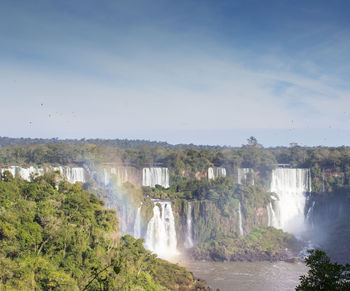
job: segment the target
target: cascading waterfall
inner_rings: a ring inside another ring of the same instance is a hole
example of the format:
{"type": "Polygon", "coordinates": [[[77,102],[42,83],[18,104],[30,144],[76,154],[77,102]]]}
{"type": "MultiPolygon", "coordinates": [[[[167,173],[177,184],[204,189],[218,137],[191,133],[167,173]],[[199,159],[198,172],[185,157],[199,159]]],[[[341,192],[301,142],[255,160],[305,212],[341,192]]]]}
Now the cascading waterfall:
{"type": "Polygon", "coordinates": [[[110,184],[110,176],[107,169],[103,169],[104,177],[103,175],[104,181],[104,185],[107,186],[110,184]]]}
{"type": "Polygon", "coordinates": [[[268,226],[271,226],[277,228],[278,226],[276,215],[271,202],[267,205],[268,222],[268,226]]]}
{"type": "Polygon", "coordinates": [[[73,184],[77,182],[79,182],[84,183],[85,181],[84,168],[79,167],[75,167],[71,168],[72,167],[66,167],[61,166],[57,167],[54,167],[53,170],[58,171],[59,171],[62,176],[62,177],[66,178],[68,182],[73,184]]]}
{"type": "Polygon", "coordinates": [[[30,177],[33,176],[40,176],[44,174],[44,169],[42,168],[36,168],[32,166],[31,166],[28,168],[16,167],[16,172],[18,172],[19,176],[23,178],[25,180],[30,181],[30,177]]]}
{"type": "Polygon", "coordinates": [[[238,168],[237,179],[237,183],[240,184],[250,184],[254,185],[255,181],[254,180],[254,170],[250,168],[238,168]]]}
{"type": "Polygon", "coordinates": [[[304,229],[304,211],[306,198],[305,195],[308,191],[311,191],[311,184],[310,171],[306,169],[277,168],[272,171],[271,190],[269,191],[276,193],[278,198],[274,203],[275,207],[277,220],[275,227],[296,235],[301,233],[304,229]]]}
{"type": "Polygon", "coordinates": [[[239,202],[238,212],[239,220],[239,227],[240,235],[243,236],[244,236],[244,233],[242,221],[241,207],[241,203],[239,202]]]}
{"type": "Polygon", "coordinates": [[[313,223],[312,219],[313,211],[314,211],[315,201],[313,201],[311,207],[308,209],[306,217],[306,220],[309,225],[311,225],[311,228],[313,228],[313,223]]]}
{"type": "Polygon", "coordinates": [[[10,171],[13,176],[17,175],[23,179],[29,181],[31,176],[42,176],[45,172],[53,170],[55,171],[59,171],[62,177],[66,178],[68,182],[72,183],[73,184],[77,182],[85,182],[84,171],[84,169],[82,168],[77,167],[73,168],[60,166],[58,167],[54,167],[40,168],[32,166],[25,168],[18,166],[9,166],[11,167],[1,169],[2,174],[6,170],[10,171]]]}
{"type": "Polygon", "coordinates": [[[129,181],[128,174],[128,169],[125,167],[113,167],[111,168],[104,168],[103,171],[104,185],[107,186],[113,181],[114,183],[114,185],[120,186],[124,183],[128,181],[129,181]]]}
{"type": "Polygon", "coordinates": [[[322,184],[323,184],[322,188],[322,192],[325,192],[325,183],[324,170],[322,170],[322,184]]]}
{"type": "Polygon", "coordinates": [[[44,174],[44,169],[42,168],[38,168],[31,166],[28,168],[23,168],[19,166],[12,166],[5,168],[1,169],[2,174],[3,173],[6,171],[8,171],[15,177],[16,175],[20,177],[25,180],[30,181],[30,178],[33,174],[34,178],[36,176],[40,176],[44,174]]]}
{"type": "Polygon", "coordinates": [[[11,167],[3,168],[1,170],[2,175],[5,171],[7,171],[11,173],[14,178],[16,174],[16,166],[9,166],[11,167]]]}
{"type": "Polygon", "coordinates": [[[145,243],[146,248],[155,253],[159,256],[163,258],[168,258],[174,255],[178,254],[177,247],[177,243],[174,217],[172,212],[171,203],[170,201],[166,201],[154,200],[155,205],[153,209],[153,216],[149,222],[147,227],[147,231],[145,243]]]}
{"type": "Polygon", "coordinates": [[[142,206],[138,207],[135,219],[134,228],[134,237],[136,238],[140,238],[141,236],[141,207],[142,206]]]}
{"type": "Polygon", "coordinates": [[[128,229],[127,216],[127,208],[125,204],[123,204],[122,209],[121,218],[120,216],[121,220],[120,218],[121,232],[125,234],[126,234],[128,229]]]}
{"type": "Polygon", "coordinates": [[[221,177],[226,177],[226,169],[222,167],[218,167],[214,168],[215,167],[209,167],[207,177],[208,175],[208,180],[215,179],[221,177]]]}
{"type": "Polygon", "coordinates": [[[187,227],[187,232],[186,239],[184,244],[185,248],[191,248],[193,247],[192,232],[192,211],[191,202],[188,202],[187,217],[186,221],[187,227]]]}
{"type": "Polygon", "coordinates": [[[128,176],[128,172],[127,168],[123,167],[119,167],[115,168],[111,168],[111,173],[115,179],[116,185],[120,186],[121,185],[129,180],[128,176]]]}
{"type": "Polygon", "coordinates": [[[142,179],[142,186],[156,187],[154,186],[156,185],[160,185],[164,187],[164,188],[168,188],[169,186],[169,177],[168,168],[155,167],[151,167],[149,168],[143,168],[142,179]]]}

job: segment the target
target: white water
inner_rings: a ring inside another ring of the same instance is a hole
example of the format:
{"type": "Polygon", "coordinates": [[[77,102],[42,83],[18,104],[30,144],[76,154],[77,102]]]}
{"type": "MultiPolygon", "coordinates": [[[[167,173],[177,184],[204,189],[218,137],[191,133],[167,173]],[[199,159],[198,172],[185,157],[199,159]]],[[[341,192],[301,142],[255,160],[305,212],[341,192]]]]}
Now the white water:
{"type": "Polygon", "coordinates": [[[313,212],[314,211],[315,201],[313,201],[311,206],[308,210],[307,212],[306,219],[307,223],[311,226],[312,229],[314,225],[313,224],[312,218],[313,212]]]}
{"type": "Polygon", "coordinates": [[[85,181],[84,169],[80,167],[76,167],[70,168],[72,167],[68,167],[58,166],[60,167],[56,167],[52,168],[56,171],[59,171],[62,176],[62,177],[66,178],[68,182],[73,184],[77,182],[81,182],[84,183],[85,181]]]}
{"type": "Polygon", "coordinates": [[[237,183],[240,184],[250,184],[254,185],[255,181],[254,180],[254,170],[250,168],[238,168],[238,176],[237,183]]]}
{"type": "Polygon", "coordinates": [[[12,175],[14,178],[16,174],[16,166],[9,166],[11,167],[3,168],[1,170],[2,175],[5,171],[9,171],[12,175]]]}
{"type": "Polygon", "coordinates": [[[142,206],[138,207],[135,220],[134,227],[134,237],[136,238],[140,238],[141,236],[141,207],[142,206]]]}
{"type": "Polygon", "coordinates": [[[127,215],[127,208],[125,204],[123,204],[122,209],[121,217],[120,218],[121,232],[124,234],[126,234],[128,230],[127,215]]]}
{"type": "Polygon", "coordinates": [[[129,180],[128,176],[128,172],[127,168],[123,167],[119,167],[115,168],[111,168],[111,173],[113,176],[117,185],[119,186],[128,181],[129,180]]]}
{"type": "Polygon", "coordinates": [[[186,221],[187,227],[187,234],[186,239],[184,244],[185,248],[189,248],[193,247],[192,232],[192,211],[191,202],[188,202],[187,217],[186,221]]]}
{"type": "Polygon", "coordinates": [[[276,215],[271,202],[270,202],[267,207],[268,221],[268,226],[271,226],[277,228],[278,226],[276,215]]]}
{"type": "Polygon", "coordinates": [[[128,173],[128,169],[125,167],[113,167],[111,168],[105,168],[103,169],[104,175],[104,185],[107,186],[113,181],[117,186],[120,186],[124,183],[128,181],[129,181],[128,173]]]}
{"type": "Polygon", "coordinates": [[[226,169],[222,167],[209,167],[208,170],[208,180],[215,179],[221,177],[226,177],[226,169]]]}
{"type": "Polygon", "coordinates": [[[11,172],[11,173],[14,177],[17,175],[23,179],[29,181],[31,176],[42,176],[45,172],[53,170],[55,171],[59,171],[62,177],[67,179],[67,181],[73,184],[77,182],[81,182],[84,183],[85,181],[84,170],[83,168],[75,167],[73,168],[60,166],[58,167],[52,167],[42,168],[31,166],[27,168],[25,168],[18,166],[9,166],[11,167],[1,169],[2,173],[7,170],[11,172]]]}
{"type": "Polygon", "coordinates": [[[154,200],[155,205],[153,209],[153,217],[149,222],[147,227],[147,231],[145,243],[145,247],[151,251],[155,253],[162,258],[169,258],[177,254],[178,254],[177,247],[177,243],[174,217],[172,212],[171,203],[170,201],[164,201],[154,200]]]}
{"type": "Polygon", "coordinates": [[[238,214],[239,218],[239,225],[240,235],[243,236],[244,236],[244,232],[242,222],[241,206],[241,203],[239,202],[238,214]]]}
{"type": "Polygon", "coordinates": [[[16,167],[16,173],[25,180],[30,181],[30,180],[31,175],[35,176],[34,177],[43,175],[44,173],[44,169],[40,168],[36,168],[32,166],[31,166],[28,168],[16,167]]]}
{"type": "Polygon", "coordinates": [[[169,177],[168,168],[155,167],[151,167],[149,168],[143,168],[142,179],[142,186],[146,186],[155,187],[155,185],[160,185],[164,187],[164,188],[168,188],[169,186],[169,177]]]}
{"type": "Polygon", "coordinates": [[[308,169],[277,168],[272,171],[271,189],[270,191],[277,194],[278,200],[274,201],[274,207],[276,215],[276,220],[275,227],[296,235],[300,234],[305,228],[304,210],[306,198],[305,193],[311,190],[310,174],[308,169]]]}
{"type": "Polygon", "coordinates": [[[103,169],[104,175],[104,185],[107,186],[110,184],[110,175],[107,169],[103,169]]]}

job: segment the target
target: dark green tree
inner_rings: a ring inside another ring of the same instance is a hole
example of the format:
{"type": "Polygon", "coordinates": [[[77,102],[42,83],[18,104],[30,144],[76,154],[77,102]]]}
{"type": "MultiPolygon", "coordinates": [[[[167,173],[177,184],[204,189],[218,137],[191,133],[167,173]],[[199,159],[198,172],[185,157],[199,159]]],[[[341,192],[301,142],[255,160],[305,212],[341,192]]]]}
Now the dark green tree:
{"type": "Polygon", "coordinates": [[[307,275],[300,276],[300,284],[296,288],[297,291],[306,291],[323,290],[327,291],[350,290],[350,265],[343,265],[336,263],[331,263],[330,259],[324,251],[318,250],[309,250],[310,256],[305,259],[306,265],[310,268],[307,275]]]}

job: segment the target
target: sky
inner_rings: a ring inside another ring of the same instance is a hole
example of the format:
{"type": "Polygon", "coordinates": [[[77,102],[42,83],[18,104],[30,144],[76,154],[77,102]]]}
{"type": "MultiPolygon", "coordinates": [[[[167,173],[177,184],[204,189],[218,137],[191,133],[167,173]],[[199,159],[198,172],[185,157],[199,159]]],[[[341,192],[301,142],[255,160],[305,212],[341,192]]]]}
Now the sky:
{"type": "Polygon", "coordinates": [[[57,138],[123,138],[165,141],[175,144],[182,143],[240,146],[252,135],[264,146],[288,146],[290,142],[310,146],[322,145],[329,146],[350,145],[350,2],[346,0],[275,0],[214,1],[210,0],[144,0],[108,1],[0,0],[0,136],[57,138]]]}

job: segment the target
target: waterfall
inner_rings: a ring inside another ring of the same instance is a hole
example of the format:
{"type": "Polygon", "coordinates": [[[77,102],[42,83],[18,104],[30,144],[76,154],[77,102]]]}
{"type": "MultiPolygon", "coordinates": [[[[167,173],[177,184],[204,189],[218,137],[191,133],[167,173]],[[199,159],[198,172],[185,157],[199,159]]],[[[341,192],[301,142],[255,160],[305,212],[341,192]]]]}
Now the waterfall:
{"type": "Polygon", "coordinates": [[[69,182],[73,184],[77,182],[81,182],[84,183],[85,181],[84,173],[84,169],[83,168],[75,167],[71,168],[67,167],[66,170],[66,177],[68,181],[69,182]]]}
{"type": "Polygon", "coordinates": [[[238,184],[249,184],[247,183],[254,185],[255,181],[254,180],[254,170],[250,168],[238,168],[238,172],[237,181],[238,184]],[[249,181],[248,179],[249,177],[249,181]]]}
{"type": "Polygon", "coordinates": [[[138,207],[135,220],[134,227],[134,237],[136,238],[140,238],[141,236],[141,207],[142,206],[138,207]]]}
{"type": "Polygon", "coordinates": [[[278,168],[272,171],[271,189],[270,191],[277,194],[278,199],[274,202],[277,216],[276,227],[293,234],[298,234],[304,230],[304,210],[306,197],[305,196],[306,192],[311,191],[311,184],[310,173],[308,169],[300,169],[278,168]]]}
{"type": "Polygon", "coordinates": [[[324,170],[322,170],[322,184],[323,184],[322,188],[322,192],[325,192],[325,181],[324,174],[324,170]]]}
{"type": "Polygon", "coordinates": [[[311,207],[308,209],[306,217],[306,221],[310,226],[311,224],[311,228],[313,228],[313,224],[312,217],[314,209],[315,203],[315,201],[313,201],[311,207]]]}
{"type": "Polygon", "coordinates": [[[214,167],[209,167],[207,177],[208,175],[208,180],[215,179],[221,177],[226,177],[226,169],[222,167],[212,168],[214,167]]]}
{"type": "Polygon", "coordinates": [[[3,172],[8,171],[15,177],[16,175],[27,181],[30,181],[30,178],[32,174],[34,177],[43,175],[44,173],[44,169],[42,168],[38,168],[31,166],[28,168],[24,168],[17,166],[12,166],[5,168],[1,169],[1,173],[5,173],[3,172]]]}
{"type": "Polygon", "coordinates": [[[142,182],[142,186],[146,186],[155,187],[155,185],[160,185],[164,187],[164,188],[168,188],[169,186],[169,177],[168,168],[155,167],[151,167],[149,168],[143,168],[142,182]]]}
{"type": "Polygon", "coordinates": [[[155,205],[153,209],[153,216],[149,222],[147,228],[147,232],[146,236],[145,245],[150,251],[155,252],[159,256],[163,258],[168,258],[178,253],[176,247],[177,247],[177,243],[175,226],[175,222],[171,206],[171,202],[167,201],[154,200],[155,205]]]}
{"type": "Polygon", "coordinates": [[[40,176],[44,174],[44,169],[40,168],[36,168],[32,166],[31,166],[28,168],[16,167],[16,172],[18,172],[19,176],[23,178],[25,180],[30,181],[30,178],[33,174],[34,178],[36,176],[40,176]]]}
{"type": "Polygon", "coordinates": [[[238,214],[239,218],[239,225],[240,235],[243,236],[244,236],[244,232],[242,222],[241,206],[241,203],[239,202],[238,214]]]}
{"type": "Polygon", "coordinates": [[[121,185],[126,182],[129,181],[128,172],[127,168],[123,167],[119,167],[115,168],[111,168],[111,173],[115,179],[116,185],[120,186],[121,185]]]}
{"type": "Polygon", "coordinates": [[[104,185],[107,186],[113,181],[115,185],[120,186],[126,182],[130,181],[129,180],[128,173],[128,168],[124,167],[114,167],[110,168],[104,168],[103,171],[104,185]]]}
{"type": "Polygon", "coordinates": [[[75,167],[71,168],[72,167],[66,167],[60,166],[58,167],[54,167],[53,170],[55,171],[59,171],[62,177],[66,178],[69,183],[74,184],[77,182],[79,182],[84,183],[85,181],[84,168],[79,167],[75,167]]]}
{"type": "Polygon", "coordinates": [[[126,234],[128,229],[127,216],[127,208],[125,204],[124,203],[122,207],[121,220],[121,229],[122,233],[126,234]]]}
{"type": "Polygon", "coordinates": [[[69,182],[73,184],[77,182],[85,182],[84,171],[84,169],[78,167],[74,168],[60,166],[58,167],[54,167],[40,168],[32,166],[25,168],[18,166],[12,166],[8,168],[3,168],[1,171],[2,173],[6,170],[10,171],[14,177],[17,175],[23,179],[29,181],[32,175],[37,176],[41,176],[46,172],[44,171],[49,171],[53,170],[55,171],[59,171],[62,176],[62,177],[66,178],[69,182]]]}
{"type": "Polygon", "coordinates": [[[185,248],[189,248],[193,247],[192,232],[192,211],[191,202],[188,202],[187,217],[186,221],[187,225],[187,232],[186,239],[184,244],[185,248]]]}
{"type": "Polygon", "coordinates": [[[1,170],[2,175],[5,171],[9,171],[12,175],[14,178],[16,175],[16,166],[9,166],[11,167],[3,168],[1,170]]]}
{"type": "Polygon", "coordinates": [[[107,186],[110,184],[110,177],[108,172],[107,169],[103,169],[104,175],[104,185],[107,186]]]}
{"type": "Polygon", "coordinates": [[[271,202],[267,205],[268,222],[268,226],[271,226],[276,228],[278,227],[276,215],[271,202]]]}
{"type": "Polygon", "coordinates": [[[215,179],[214,170],[212,167],[209,167],[208,170],[208,180],[215,179]]]}

